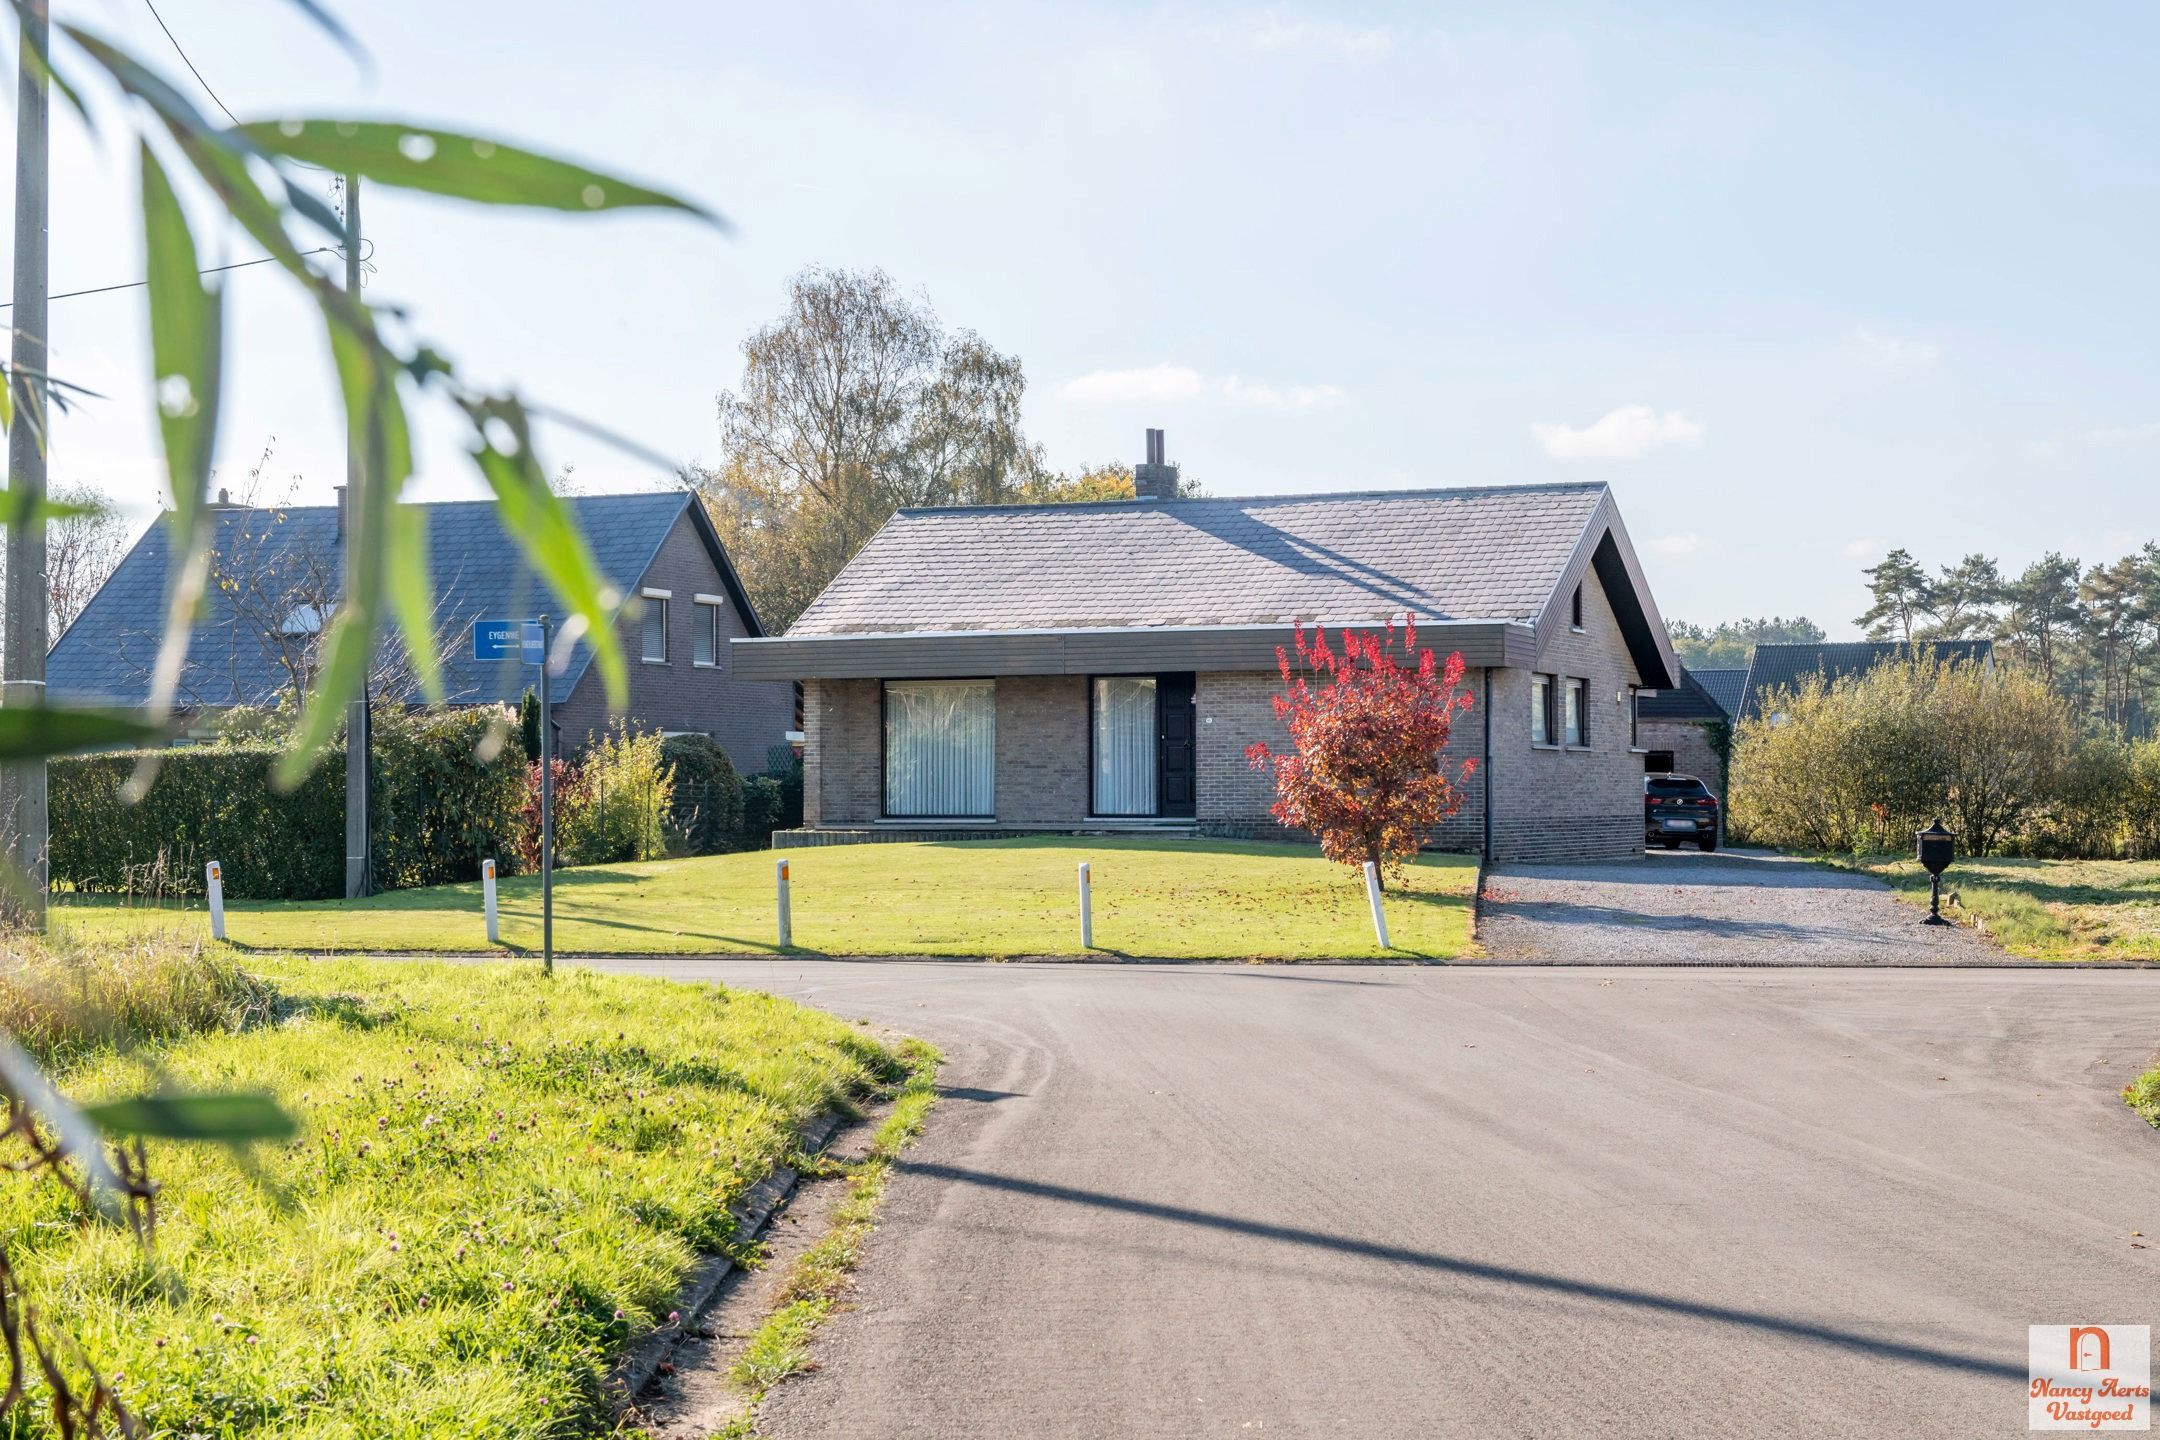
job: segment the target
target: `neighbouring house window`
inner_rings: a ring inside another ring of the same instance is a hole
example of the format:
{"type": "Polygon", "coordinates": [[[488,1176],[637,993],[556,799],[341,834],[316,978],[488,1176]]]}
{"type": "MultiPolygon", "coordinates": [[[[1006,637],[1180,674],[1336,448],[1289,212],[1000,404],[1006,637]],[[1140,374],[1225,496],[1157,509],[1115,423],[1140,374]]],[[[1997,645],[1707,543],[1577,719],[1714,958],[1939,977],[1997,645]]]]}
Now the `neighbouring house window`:
{"type": "Polygon", "coordinates": [[[1579,747],[1586,745],[1586,697],[1587,681],[1580,679],[1571,679],[1566,682],[1565,692],[1564,736],[1566,745],[1579,747]]]}
{"type": "Polygon", "coordinates": [[[669,594],[646,591],[643,596],[642,660],[651,663],[666,663],[668,656],[667,646],[669,594]]]}
{"type": "Polygon", "coordinates": [[[1157,681],[1151,677],[1101,677],[1094,680],[1092,749],[1093,765],[1092,813],[1104,816],[1151,816],[1157,812],[1157,681]]]}
{"type": "Polygon", "coordinates": [[[1583,587],[1579,584],[1573,589],[1571,607],[1571,624],[1574,629],[1580,630],[1584,627],[1583,587]]]}
{"type": "Polygon", "coordinates": [[[1629,742],[1630,749],[1640,748],[1640,718],[1639,711],[1640,687],[1630,686],[1628,690],[1629,742]]]}
{"type": "Polygon", "coordinates": [[[890,817],[933,818],[987,818],[994,815],[995,686],[992,680],[887,682],[884,691],[884,813],[890,817]]]}
{"type": "Polygon", "coordinates": [[[694,648],[694,664],[706,666],[716,665],[721,641],[720,615],[721,611],[718,603],[698,601],[695,610],[696,618],[694,648]]]}
{"type": "Polygon", "coordinates": [[[1674,771],[1676,759],[1675,752],[1667,750],[1653,750],[1645,752],[1645,772],[1653,774],[1666,774],[1674,771]]]}
{"type": "Polygon", "coordinates": [[[1531,678],[1531,743],[1543,745],[1553,743],[1554,728],[1553,695],[1553,676],[1534,673],[1531,678]]]}

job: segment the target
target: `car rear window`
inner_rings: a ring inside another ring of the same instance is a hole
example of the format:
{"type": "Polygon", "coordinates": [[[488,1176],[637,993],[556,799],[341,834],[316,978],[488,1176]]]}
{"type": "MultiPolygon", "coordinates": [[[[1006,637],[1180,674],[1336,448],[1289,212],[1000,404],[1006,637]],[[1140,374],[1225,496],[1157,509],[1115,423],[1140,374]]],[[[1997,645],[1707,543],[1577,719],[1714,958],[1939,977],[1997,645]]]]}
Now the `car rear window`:
{"type": "Polygon", "coordinates": [[[1647,793],[1656,796],[1703,796],[1709,793],[1703,782],[1695,779],[1668,779],[1652,778],[1647,781],[1647,793]]]}

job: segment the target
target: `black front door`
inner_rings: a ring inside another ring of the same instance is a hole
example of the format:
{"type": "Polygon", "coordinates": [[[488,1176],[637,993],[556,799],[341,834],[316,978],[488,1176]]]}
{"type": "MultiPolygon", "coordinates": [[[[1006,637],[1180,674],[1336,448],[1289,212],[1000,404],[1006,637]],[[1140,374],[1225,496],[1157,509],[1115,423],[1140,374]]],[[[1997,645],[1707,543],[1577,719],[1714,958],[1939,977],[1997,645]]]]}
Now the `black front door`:
{"type": "Polygon", "coordinates": [[[1190,818],[1196,815],[1195,750],[1196,733],[1194,673],[1160,674],[1157,684],[1159,773],[1158,812],[1161,816],[1190,818]]]}

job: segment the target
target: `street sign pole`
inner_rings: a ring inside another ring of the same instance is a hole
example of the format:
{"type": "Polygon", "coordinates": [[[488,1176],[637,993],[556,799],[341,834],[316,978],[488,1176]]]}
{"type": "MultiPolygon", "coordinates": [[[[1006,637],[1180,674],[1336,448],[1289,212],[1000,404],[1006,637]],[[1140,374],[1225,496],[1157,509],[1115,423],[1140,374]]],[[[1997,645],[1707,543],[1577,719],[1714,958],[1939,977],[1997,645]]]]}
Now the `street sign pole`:
{"type": "Polygon", "coordinates": [[[553,845],[554,833],[552,808],[554,746],[549,655],[550,618],[544,614],[537,621],[541,648],[539,690],[542,777],[541,784],[541,833],[540,856],[543,912],[543,951],[544,973],[553,975],[552,905],[553,845]]]}

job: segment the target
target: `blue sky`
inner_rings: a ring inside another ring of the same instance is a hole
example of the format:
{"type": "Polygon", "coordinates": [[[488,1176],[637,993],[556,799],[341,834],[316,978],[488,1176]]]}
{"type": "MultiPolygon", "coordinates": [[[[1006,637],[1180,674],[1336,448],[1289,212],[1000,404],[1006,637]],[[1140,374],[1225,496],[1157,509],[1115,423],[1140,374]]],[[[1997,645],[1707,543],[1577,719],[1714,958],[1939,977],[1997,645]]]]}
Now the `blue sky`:
{"type": "MultiPolygon", "coordinates": [[[[383,0],[340,8],[375,56],[372,79],[277,0],[159,0],[200,69],[241,116],[364,113],[433,121],[570,152],[697,196],[736,222],[732,239],[678,219],[487,212],[369,190],[374,296],[403,303],[465,368],[590,415],[673,457],[715,458],[714,394],[737,378],[741,337],[779,312],[787,278],[807,263],[878,267],[1027,364],[1027,425],[1059,465],[1138,457],[1144,427],[1166,427],[1171,458],[1219,494],[1598,478],[1612,482],[1668,617],[1806,612],[1840,635],[1864,606],[1859,569],[1896,543],[1937,564],[1978,548],[2016,568],[2049,548],[2106,560],[2160,533],[2160,333],[2150,240],[2160,227],[2160,88],[2150,84],[2160,13],[2141,6],[1749,5],[1489,6],[772,5],[383,0]]],[[[325,499],[343,458],[320,333],[269,268],[235,274],[222,474],[234,486],[275,436],[265,493],[325,499]]],[[[146,515],[159,496],[138,293],[54,303],[55,370],[105,393],[57,432],[54,476],[101,483],[146,515]]],[[[54,289],[139,276],[130,148],[64,121],[55,147],[54,289]]],[[[665,479],[579,436],[551,435],[547,454],[596,489],[665,479]]],[[[174,58],[139,0],[59,7],[161,63],[174,58]]],[[[446,423],[421,446],[423,496],[472,489],[446,423]]],[[[229,235],[209,247],[237,260],[254,252],[229,235]]]]}

